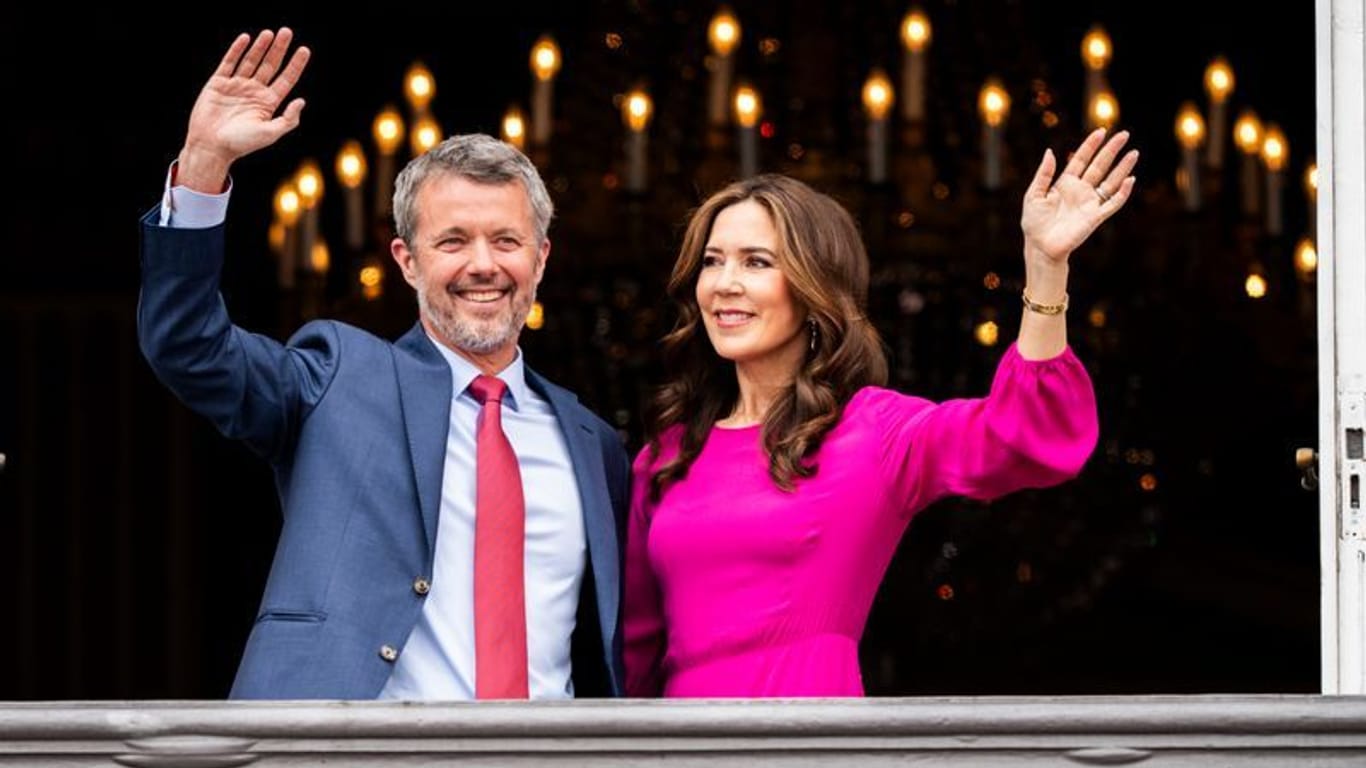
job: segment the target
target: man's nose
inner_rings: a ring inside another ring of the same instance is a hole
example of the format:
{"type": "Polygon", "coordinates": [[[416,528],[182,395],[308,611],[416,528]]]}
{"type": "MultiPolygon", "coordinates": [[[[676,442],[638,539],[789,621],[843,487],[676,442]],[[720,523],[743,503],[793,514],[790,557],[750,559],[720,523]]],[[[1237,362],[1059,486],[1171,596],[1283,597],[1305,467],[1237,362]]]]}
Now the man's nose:
{"type": "Polygon", "coordinates": [[[493,249],[488,241],[483,238],[477,238],[470,244],[470,259],[467,267],[467,271],[482,273],[494,272],[497,268],[493,249]]]}

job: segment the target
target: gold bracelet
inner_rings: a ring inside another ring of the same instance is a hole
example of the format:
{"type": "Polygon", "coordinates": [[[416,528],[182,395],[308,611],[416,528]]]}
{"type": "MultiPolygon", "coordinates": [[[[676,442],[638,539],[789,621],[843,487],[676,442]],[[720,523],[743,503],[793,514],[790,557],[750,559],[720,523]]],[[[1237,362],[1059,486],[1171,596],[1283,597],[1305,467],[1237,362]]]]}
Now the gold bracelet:
{"type": "Polygon", "coordinates": [[[1067,310],[1069,297],[1065,292],[1061,302],[1057,304],[1040,304],[1032,301],[1023,290],[1021,296],[1024,307],[1028,310],[1037,313],[1050,316],[1058,315],[1067,310]]]}

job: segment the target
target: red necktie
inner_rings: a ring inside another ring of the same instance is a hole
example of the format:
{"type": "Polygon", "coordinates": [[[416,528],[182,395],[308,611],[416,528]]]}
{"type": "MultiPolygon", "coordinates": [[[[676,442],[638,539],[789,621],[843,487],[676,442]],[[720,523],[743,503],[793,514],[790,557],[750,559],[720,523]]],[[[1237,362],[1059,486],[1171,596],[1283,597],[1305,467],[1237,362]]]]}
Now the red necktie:
{"type": "Polygon", "coordinates": [[[507,386],[497,378],[480,374],[469,386],[469,391],[483,405],[477,424],[475,553],[474,558],[474,610],[476,670],[476,699],[525,699],[529,696],[523,563],[525,508],[519,468],[513,449],[501,427],[501,402],[507,386]]]}

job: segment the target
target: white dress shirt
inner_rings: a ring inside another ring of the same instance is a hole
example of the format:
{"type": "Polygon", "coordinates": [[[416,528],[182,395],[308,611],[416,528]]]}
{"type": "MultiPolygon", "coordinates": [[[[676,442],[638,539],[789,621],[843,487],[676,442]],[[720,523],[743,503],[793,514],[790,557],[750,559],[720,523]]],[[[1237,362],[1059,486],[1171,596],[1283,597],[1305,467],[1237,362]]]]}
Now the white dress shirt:
{"type": "MultiPolygon", "coordinates": [[[[520,349],[514,362],[497,375],[509,387],[503,403],[502,424],[519,462],[526,505],[524,565],[527,624],[529,690],[531,698],[572,698],[569,639],[575,627],[579,594],[586,562],[586,541],[580,501],[567,446],[550,405],[527,387],[520,349]]],[[[480,405],[466,389],[480,371],[473,364],[433,340],[452,368],[454,388],[437,535],[435,570],[422,614],[379,698],[422,699],[471,699],[475,690],[475,655],[473,593],[476,427],[480,405]]]]}

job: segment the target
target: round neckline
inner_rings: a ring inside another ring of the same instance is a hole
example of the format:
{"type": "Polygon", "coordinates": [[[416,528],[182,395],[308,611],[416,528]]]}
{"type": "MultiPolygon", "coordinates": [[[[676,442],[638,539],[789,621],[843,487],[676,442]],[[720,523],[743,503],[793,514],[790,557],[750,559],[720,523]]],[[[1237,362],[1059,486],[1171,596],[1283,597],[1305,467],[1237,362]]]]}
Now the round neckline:
{"type": "Polygon", "coordinates": [[[713,423],[713,431],[737,433],[754,430],[762,427],[762,422],[757,422],[753,424],[741,426],[724,426],[718,423],[713,423]]]}

